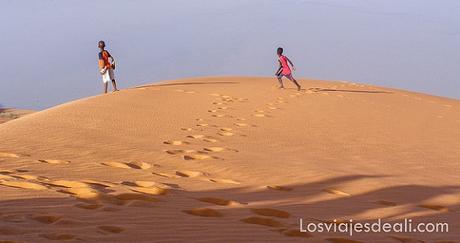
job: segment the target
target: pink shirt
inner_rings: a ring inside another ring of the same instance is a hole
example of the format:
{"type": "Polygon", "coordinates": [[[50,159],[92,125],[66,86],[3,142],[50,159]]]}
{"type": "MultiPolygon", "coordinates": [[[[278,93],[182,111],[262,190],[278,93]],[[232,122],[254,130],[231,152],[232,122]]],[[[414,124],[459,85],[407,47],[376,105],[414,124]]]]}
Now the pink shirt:
{"type": "Polygon", "coordinates": [[[282,55],[279,58],[279,60],[282,66],[282,70],[281,74],[285,75],[289,75],[291,74],[291,70],[288,64],[288,61],[286,56],[282,55]]]}

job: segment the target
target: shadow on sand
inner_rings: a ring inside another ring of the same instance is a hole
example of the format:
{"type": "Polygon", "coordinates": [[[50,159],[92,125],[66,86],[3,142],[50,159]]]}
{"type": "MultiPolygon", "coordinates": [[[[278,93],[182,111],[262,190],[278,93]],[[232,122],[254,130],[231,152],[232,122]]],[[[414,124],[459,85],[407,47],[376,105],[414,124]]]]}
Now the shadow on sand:
{"type": "MultiPolygon", "coordinates": [[[[374,238],[378,242],[422,242],[427,239],[437,242],[452,242],[460,237],[460,231],[454,231],[454,224],[458,224],[460,205],[430,205],[423,202],[430,199],[459,192],[460,186],[443,186],[405,185],[381,188],[354,195],[336,190],[327,190],[363,180],[371,180],[381,176],[352,175],[333,178],[312,183],[269,188],[239,187],[202,191],[189,191],[181,189],[172,189],[165,195],[157,196],[135,193],[126,193],[121,196],[99,190],[101,196],[90,200],[82,200],[71,197],[6,200],[0,202],[0,240],[10,240],[32,241],[40,239],[60,238],[88,242],[97,242],[126,241],[134,238],[138,242],[166,238],[172,242],[183,241],[185,232],[196,240],[206,240],[234,242],[239,241],[264,241],[268,239],[278,242],[282,241],[291,242],[296,239],[305,239],[314,242],[373,242],[374,238]],[[401,222],[403,218],[409,218],[416,222],[448,222],[451,231],[447,233],[387,233],[355,234],[352,238],[344,233],[299,233],[299,218],[308,223],[332,222],[334,219],[346,221],[350,219],[362,222],[374,222],[379,218],[386,222],[401,222]]],[[[183,184],[195,178],[183,178],[173,182],[183,184]]],[[[51,191],[57,189],[47,185],[51,191]]]]}

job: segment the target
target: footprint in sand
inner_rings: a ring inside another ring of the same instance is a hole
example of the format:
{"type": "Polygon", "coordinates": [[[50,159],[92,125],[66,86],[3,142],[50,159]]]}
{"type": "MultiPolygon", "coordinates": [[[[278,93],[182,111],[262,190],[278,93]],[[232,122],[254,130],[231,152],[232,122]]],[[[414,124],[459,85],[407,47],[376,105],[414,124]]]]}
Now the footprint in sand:
{"type": "Polygon", "coordinates": [[[204,150],[210,152],[221,152],[226,150],[226,148],[220,147],[207,147],[202,150],[204,150]]]}
{"type": "Polygon", "coordinates": [[[47,177],[32,175],[23,174],[21,175],[10,175],[13,177],[17,179],[32,180],[43,181],[47,181],[48,179],[47,177]]]}
{"type": "Polygon", "coordinates": [[[206,127],[209,125],[207,124],[201,123],[203,124],[198,124],[195,126],[200,127],[206,127]]]}
{"type": "Polygon", "coordinates": [[[101,163],[103,165],[116,168],[128,169],[132,168],[125,163],[117,162],[113,161],[110,161],[101,163]]]}
{"type": "Polygon", "coordinates": [[[183,212],[191,215],[205,217],[222,217],[223,215],[223,214],[216,210],[207,208],[197,208],[195,209],[187,210],[183,210],[183,212]]]}
{"type": "Polygon", "coordinates": [[[86,183],[78,181],[62,180],[54,180],[56,181],[47,182],[48,185],[57,187],[74,188],[86,188],[91,187],[86,183]]]}
{"type": "Polygon", "coordinates": [[[100,196],[99,192],[89,187],[76,187],[74,188],[67,188],[57,191],[59,192],[69,194],[74,196],[78,198],[85,199],[92,199],[97,198],[100,196]]]}
{"type": "Polygon", "coordinates": [[[262,113],[257,113],[252,115],[255,117],[259,117],[259,118],[263,117],[267,117],[267,115],[262,113]]]}
{"type": "Polygon", "coordinates": [[[267,108],[271,110],[275,110],[279,108],[272,106],[268,106],[267,108]]]}
{"type": "Polygon", "coordinates": [[[61,160],[52,159],[48,159],[46,160],[37,160],[40,162],[50,164],[69,164],[70,162],[71,161],[61,160]]]}
{"type": "Polygon", "coordinates": [[[198,151],[194,150],[166,150],[165,152],[169,154],[175,155],[180,154],[195,153],[198,151]]]}
{"type": "Polygon", "coordinates": [[[223,136],[233,136],[234,134],[234,133],[226,131],[221,131],[223,132],[219,132],[218,135],[223,136]]]}
{"type": "Polygon", "coordinates": [[[163,195],[167,193],[167,191],[166,189],[154,186],[150,186],[152,187],[130,187],[129,189],[135,192],[142,193],[150,195],[163,195]]]}
{"type": "Polygon", "coordinates": [[[68,240],[72,240],[76,238],[74,235],[68,234],[49,233],[48,233],[44,234],[40,234],[39,236],[46,239],[50,240],[63,241],[68,240]]]}
{"type": "Polygon", "coordinates": [[[45,190],[48,189],[47,187],[40,184],[35,183],[31,182],[19,181],[0,181],[0,185],[6,186],[23,189],[41,190],[45,190]]]}
{"type": "Polygon", "coordinates": [[[0,173],[0,181],[3,180],[14,180],[15,178],[15,177],[3,174],[0,173]]]}
{"type": "Polygon", "coordinates": [[[149,187],[157,187],[165,189],[176,188],[180,188],[175,184],[165,183],[161,183],[153,181],[135,181],[133,182],[127,182],[121,183],[131,186],[144,187],[148,188],[149,187]]]}
{"type": "Polygon", "coordinates": [[[187,138],[198,139],[203,139],[207,136],[201,134],[197,134],[195,135],[191,135],[187,136],[187,138]]]}
{"type": "Polygon", "coordinates": [[[204,138],[203,141],[211,143],[215,143],[219,141],[217,139],[209,138],[204,138]]]}
{"type": "Polygon", "coordinates": [[[183,128],[180,129],[183,131],[192,131],[192,128],[188,128],[183,127],[183,128]]]}
{"type": "Polygon", "coordinates": [[[327,189],[323,189],[323,191],[328,193],[342,196],[351,196],[351,194],[344,192],[343,191],[332,188],[325,188],[327,189]]]}
{"type": "Polygon", "coordinates": [[[10,170],[0,170],[0,174],[1,174],[5,175],[14,173],[16,171],[10,170]]]}
{"type": "Polygon", "coordinates": [[[270,185],[265,187],[269,188],[268,189],[280,191],[292,191],[293,189],[289,187],[276,185],[270,185]]]}
{"type": "Polygon", "coordinates": [[[183,158],[185,160],[201,160],[214,159],[218,159],[218,158],[213,156],[202,154],[193,154],[189,155],[184,155],[183,158]]]}
{"type": "Polygon", "coordinates": [[[285,218],[289,218],[290,216],[290,214],[288,212],[280,210],[268,208],[255,208],[251,209],[252,212],[259,215],[272,217],[285,218]]]}
{"type": "Polygon", "coordinates": [[[189,142],[176,140],[171,140],[167,141],[162,142],[165,144],[178,146],[179,145],[186,145],[190,144],[189,142]]]}
{"type": "Polygon", "coordinates": [[[124,231],[124,228],[116,226],[104,225],[102,226],[98,226],[97,228],[102,231],[105,232],[115,234],[120,233],[124,231]]]}
{"type": "Polygon", "coordinates": [[[130,162],[126,163],[114,161],[110,161],[101,163],[103,165],[116,168],[131,169],[137,169],[146,170],[152,167],[151,164],[150,164],[143,162],[130,162]]]}
{"type": "Polygon", "coordinates": [[[221,206],[228,206],[235,205],[239,205],[242,204],[236,201],[224,199],[219,198],[207,197],[202,197],[204,198],[199,198],[196,200],[203,202],[209,203],[221,206]]]}
{"type": "Polygon", "coordinates": [[[245,123],[244,123],[235,123],[233,124],[239,127],[245,127],[249,125],[245,123]]]}
{"type": "Polygon", "coordinates": [[[109,202],[120,205],[123,205],[129,202],[134,201],[156,202],[159,200],[155,198],[150,195],[145,194],[141,193],[121,193],[123,194],[113,195],[112,198],[107,198],[110,199],[112,199],[116,201],[111,201],[109,200],[109,202]]]}
{"type": "Polygon", "coordinates": [[[0,152],[0,157],[7,158],[19,158],[20,156],[19,154],[11,153],[4,152],[0,152]]]}
{"type": "Polygon", "coordinates": [[[45,224],[52,224],[56,222],[62,218],[63,217],[51,215],[38,215],[36,216],[32,216],[32,219],[38,222],[45,224]]]}
{"type": "Polygon", "coordinates": [[[83,180],[82,182],[86,183],[92,186],[105,188],[108,187],[113,187],[118,185],[115,183],[105,181],[91,180],[83,180]]]}
{"type": "Polygon", "coordinates": [[[152,174],[162,177],[169,178],[180,178],[179,176],[167,173],[159,172],[152,172],[152,174]]]}
{"type": "Polygon", "coordinates": [[[199,134],[195,135],[191,135],[187,136],[187,138],[196,139],[203,140],[201,141],[207,142],[214,143],[218,142],[218,140],[211,137],[199,134]]]}
{"type": "Polygon", "coordinates": [[[210,178],[205,180],[216,183],[229,184],[240,184],[240,182],[234,180],[228,179],[220,179],[214,178],[210,178]]]}
{"type": "Polygon", "coordinates": [[[270,218],[258,217],[249,217],[247,218],[241,219],[241,221],[250,224],[254,224],[266,226],[271,227],[279,227],[283,225],[278,221],[274,220],[270,218]]]}
{"type": "Polygon", "coordinates": [[[390,201],[383,200],[379,200],[373,203],[377,204],[382,205],[384,206],[391,207],[397,206],[397,203],[390,201]]]}
{"type": "Polygon", "coordinates": [[[423,205],[418,205],[418,207],[419,207],[432,210],[443,212],[448,212],[452,210],[448,210],[450,209],[444,206],[439,205],[425,204],[421,204],[423,205]]]}
{"type": "Polygon", "coordinates": [[[226,116],[225,114],[215,114],[211,116],[218,118],[222,118],[226,116]]]}
{"type": "Polygon", "coordinates": [[[150,187],[158,185],[158,183],[153,181],[135,181],[133,182],[129,181],[125,181],[120,184],[129,186],[146,187],[150,187]]]}
{"type": "Polygon", "coordinates": [[[180,176],[181,177],[186,177],[190,178],[202,176],[209,176],[209,173],[197,171],[176,171],[176,175],[180,176]]]}
{"type": "Polygon", "coordinates": [[[219,129],[222,131],[224,131],[228,132],[234,130],[232,128],[224,127],[219,129]]]}

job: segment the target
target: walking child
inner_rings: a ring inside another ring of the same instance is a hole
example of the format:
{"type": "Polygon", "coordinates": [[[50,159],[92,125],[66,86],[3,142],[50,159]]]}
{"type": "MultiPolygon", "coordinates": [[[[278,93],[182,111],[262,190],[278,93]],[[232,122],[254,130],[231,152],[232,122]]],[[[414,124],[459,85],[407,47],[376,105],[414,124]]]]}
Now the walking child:
{"type": "Polygon", "coordinates": [[[284,84],[283,86],[282,78],[283,76],[290,80],[291,81],[297,86],[297,90],[301,91],[301,87],[298,83],[296,79],[292,76],[292,72],[290,67],[289,64],[291,65],[293,70],[295,70],[294,64],[293,64],[289,58],[283,55],[283,48],[279,47],[277,50],[277,54],[279,58],[278,60],[279,62],[279,67],[275,75],[277,77],[280,84],[280,89],[284,89],[284,84]]]}
{"type": "Polygon", "coordinates": [[[104,93],[107,93],[108,87],[108,82],[111,82],[113,87],[113,92],[118,91],[114,74],[115,64],[115,60],[107,50],[105,50],[105,42],[101,40],[100,42],[99,40],[98,46],[100,50],[99,55],[99,63],[98,61],[100,74],[102,75],[102,80],[104,84],[104,93]]]}

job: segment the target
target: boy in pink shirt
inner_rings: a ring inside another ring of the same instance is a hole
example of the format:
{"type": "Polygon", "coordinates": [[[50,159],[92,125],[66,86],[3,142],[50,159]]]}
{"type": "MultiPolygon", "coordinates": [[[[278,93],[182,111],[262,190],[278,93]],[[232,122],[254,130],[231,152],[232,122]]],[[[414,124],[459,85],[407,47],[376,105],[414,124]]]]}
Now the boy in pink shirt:
{"type": "Polygon", "coordinates": [[[289,67],[289,63],[295,71],[295,68],[293,63],[292,63],[290,59],[283,55],[283,48],[279,47],[277,50],[277,54],[279,57],[278,62],[279,60],[279,68],[275,74],[277,77],[280,84],[280,89],[284,89],[284,84],[283,86],[282,78],[283,76],[290,80],[291,81],[297,86],[297,90],[300,91],[301,87],[295,79],[293,78],[291,68],[289,67]]]}

